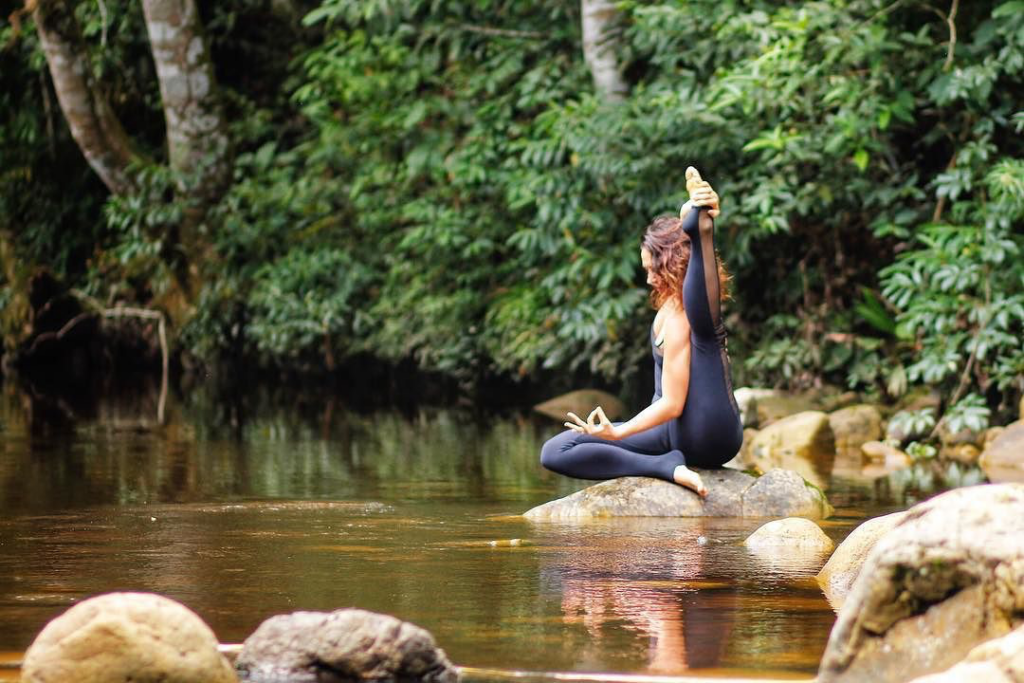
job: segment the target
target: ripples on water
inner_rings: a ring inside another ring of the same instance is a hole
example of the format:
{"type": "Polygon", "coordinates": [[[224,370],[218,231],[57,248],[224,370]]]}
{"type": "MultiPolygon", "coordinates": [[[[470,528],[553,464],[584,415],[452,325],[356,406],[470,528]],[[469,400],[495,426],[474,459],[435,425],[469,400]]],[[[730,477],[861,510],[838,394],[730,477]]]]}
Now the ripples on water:
{"type": "MultiPolygon", "coordinates": [[[[87,596],[114,590],[151,590],[181,601],[205,618],[223,642],[240,642],[270,615],[301,609],[327,610],[351,606],[389,613],[429,628],[456,664],[509,669],[679,674],[683,672],[810,673],[815,670],[835,616],[813,580],[821,558],[756,559],[739,544],[764,520],[635,519],[598,521],[584,525],[527,522],[517,515],[530,507],[588,485],[543,472],[537,461],[540,445],[560,426],[525,414],[477,420],[459,412],[425,409],[409,417],[390,412],[359,415],[329,401],[277,402],[254,395],[241,411],[198,398],[169,403],[165,424],[156,423],[156,395],[145,394],[73,407],[59,399],[32,397],[8,383],[0,407],[0,648],[18,654],[48,620],[87,596]]],[[[840,457],[820,475],[838,514],[822,526],[838,543],[860,519],[904,507],[940,488],[976,480],[976,472],[927,468],[870,476],[840,457]]]]}

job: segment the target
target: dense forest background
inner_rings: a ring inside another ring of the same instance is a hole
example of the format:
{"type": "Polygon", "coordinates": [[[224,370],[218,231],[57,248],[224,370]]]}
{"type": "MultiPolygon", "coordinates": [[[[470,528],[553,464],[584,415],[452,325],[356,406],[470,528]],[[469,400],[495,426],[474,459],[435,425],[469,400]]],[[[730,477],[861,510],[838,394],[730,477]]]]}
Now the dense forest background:
{"type": "Polygon", "coordinates": [[[734,278],[726,319],[738,382],[800,389],[828,384],[894,400],[919,384],[941,390],[947,414],[981,417],[1014,407],[1024,387],[1024,237],[1024,1],[829,0],[825,1],[679,0],[672,2],[525,0],[242,0],[202,3],[191,0],[33,0],[0,4],[0,286],[5,364],[25,364],[77,325],[124,305],[163,313],[176,360],[189,367],[213,367],[230,359],[268,370],[322,374],[367,361],[402,362],[447,377],[467,392],[492,378],[541,383],[558,376],[627,383],[643,365],[651,316],[637,249],[645,225],[684,202],[683,168],[694,164],[723,197],[717,244],[734,278]]]}

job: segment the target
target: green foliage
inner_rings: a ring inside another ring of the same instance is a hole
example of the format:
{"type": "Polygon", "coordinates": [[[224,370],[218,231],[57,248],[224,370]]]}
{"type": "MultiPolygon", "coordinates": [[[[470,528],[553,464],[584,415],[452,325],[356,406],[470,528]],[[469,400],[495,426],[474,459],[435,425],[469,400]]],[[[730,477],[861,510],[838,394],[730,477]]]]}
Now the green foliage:
{"type": "Polygon", "coordinates": [[[931,460],[936,457],[938,451],[934,446],[916,441],[907,444],[906,452],[913,461],[931,460]]]}
{"type": "Polygon", "coordinates": [[[977,394],[969,394],[950,408],[944,416],[945,425],[948,431],[954,434],[966,430],[976,433],[980,433],[988,427],[991,410],[986,406],[983,398],[977,394]]]}
{"type": "Polygon", "coordinates": [[[922,409],[901,411],[892,416],[888,424],[889,431],[920,437],[927,436],[936,425],[935,408],[927,407],[922,409]]]}
{"type": "MultiPolygon", "coordinates": [[[[881,271],[884,295],[899,309],[897,336],[915,342],[907,369],[908,379],[932,384],[951,383],[962,374],[983,392],[991,386],[1004,390],[1020,384],[1024,366],[1024,350],[1020,342],[1024,329],[1024,265],[1020,256],[1024,238],[1012,228],[1024,217],[1020,204],[1024,201],[1024,163],[1007,159],[995,165],[984,177],[985,184],[976,189],[977,199],[963,199],[951,206],[951,213],[977,222],[957,225],[927,223],[913,236],[918,248],[900,254],[896,262],[881,271]]],[[[936,181],[939,194],[950,197],[959,196],[960,188],[941,176],[936,181]]]]}
{"type": "MultiPolygon", "coordinates": [[[[1024,263],[1019,225],[1024,217],[1024,113],[1018,112],[1024,72],[1024,17],[1016,0],[960,3],[954,47],[946,20],[924,2],[715,0],[619,3],[622,37],[617,53],[632,90],[625,103],[609,104],[596,95],[582,55],[578,3],[499,0],[325,0],[309,3],[302,22],[287,20],[261,0],[206,7],[204,16],[231,119],[236,158],[231,185],[205,207],[191,204],[178,179],[160,170],[159,97],[146,63],[137,3],[107,1],[105,20],[96,5],[82,4],[79,17],[95,50],[93,67],[110,85],[119,114],[155,160],[142,171],[138,195],[109,200],[102,220],[96,183],[73,202],[54,181],[27,193],[53,161],[38,81],[44,64],[31,32],[3,52],[1,141],[13,160],[0,177],[0,210],[25,218],[18,245],[32,261],[56,262],[100,296],[156,301],[187,273],[199,272],[194,312],[178,339],[187,351],[206,359],[227,353],[303,367],[364,352],[392,361],[409,359],[472,384],[493,373],[529,377],[577,371],[628,380],[646,356],[650,312],[637,263],[642,229],[660,212],[674,212],[685,198],[682,169],[697,165],[724,199],[715,240],[735,278],[726,311],[738,379],[790,388],[833,383],[898,397],[914,384],[932,384],[960,401],[944,418],[948,423],[976,423],[983,409],[1003,410],[1024,387],[1024,263]],[[74,222],[81,236],[60,240],[61,226],[74,222]],[[180,227],[200,213],[186,244],[180,227]]],[[[63,127],[54,137],[61,160],[74,145],[63,127]]]]}

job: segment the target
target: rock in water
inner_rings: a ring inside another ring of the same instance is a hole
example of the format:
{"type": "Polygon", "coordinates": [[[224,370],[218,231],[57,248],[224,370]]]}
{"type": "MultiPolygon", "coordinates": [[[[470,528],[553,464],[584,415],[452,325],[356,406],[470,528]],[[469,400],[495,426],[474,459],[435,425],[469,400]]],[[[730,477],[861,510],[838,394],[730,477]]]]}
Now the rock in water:
{"type": "Polygon", "coordinates": [[[626,477],[602,482],[562,498],[544,504],[527,511],[523,516],[533,520],[581,520],[604,517],[773,517],[799,516],[813,518],[825,518],[832,514],[832,509],[822,492],[806,483],[798,474],[782,470],[772,470],[758,479],[740,471],[722,469],[718,470],[698,470],[710,492],[704,500],[691,490],[673,483],[647,477],[626,477]]]}
{"type": "Polygon", "coordinates": [[[987,443],[978,461],[990,480],[1002,482],[1007,481],[1024,482],[1024,422],[1016,422],[1009,425],[993,439],[987,443]]]}
{"type": "Polygon", "coordinates": [[[534,410],[561,422],[568,420],[567,412],[572,411],[585,420],[594,408],[601,406],[609,420],[617,420],[625,414],[625,406],[618,398],[606,392],[593,389],[585,389],[567,393],[551,399],[535,406],[534,410]]]}
{"type": "Polygon", "coordinates": [[[977,644],[1009,632],[1024,609],[1024,484],[979,485],[951,491],[912,507],[893,529],[875,544],[840,611],[821,663],[818,679],[820,683],[856,681],[894,682],[944,670],[959,661],[977,644]]]}
{"type": "Polygon", "coordinates": [[[763,471],[775,468],[792,469],[816,486],[823,487],[831,474],[836,454],[835,443],[827,413],[818,411],[806,411],[778,420],[760,431],[754,438],[747,457],[763,471]]]}
{"type": "Polygon", "coordinates": [[[858,526],[839,546],[819,573],[817,579],[831,605],[837,610],[841,607],[871,550],[879,539],[895,527],[905,516],[907,512],[898,512],[867,520],[858,526]]]}
{"type": "Polygon", "coordinates": [[[219,652],[217,639],[208,626],[194,613],[179,603],[159,595],[140,593],[112,593],[85,600],[48,623],[26,652],[21,679],[26,683],[122,683],[225,683],[237,681],[234,670],[219,652]]]}
{"type": "Polygon", "coordinates": [[[882,426],[882,417],[878,409],[871,405],[862,404],[852,406],[838,410],[830,414],[828,418],[835,440],[835,447],[841,451],[858,452],[863,443],[880,439],[883,433],[882,426]]]}
{"type": "Polygon", "coordinates": [[[820,567],[833,547],[832,541],[814,522],[804,518],[794,517],[770,522],[760,527],[744,541],[744,545],[757,562],[773,569],[775,573],[786,573],[798,572],[802,574],[812,573],[820,567]]]}
{"type": "Polygon", "coordinates": [[[263,622],[245,642],[235,665],[250,682],[320,683],[326,681],[402,680],[435,683],[455,683],[458,679],[457,671],[426,629],[390,616],[357,609],[342,609],[330,613],[316,612],[297,612],[273,617],[263,622]]]}
{"type": "Polygon", "coordinates": [[[803,518],[796,517],[772,521],[760,527],[744,541],[744,545],[749,549],[756,552],[766,551],[804,549],[825,553],[831,551],[833,547],[833,542],[813,521],[803,518]]]}
{"type": "Polygon", "coordinates": [[[743,493],[743,517],[806,517],[812,519],[823,519],[831,516],[833,509],[820,489],[805,480],[796,472],[784,469],[774,469],[767,472],[756,480],[752,486],[743,493]]]}
{"type": "Polygon", "coordinates": [[[878,441],[871,441],[863,443],[860,449],[863,456],[872,460],[879,460],[883,461],[894,460],[906,461],[906,464],[910,465],[910,458],[905,452],[884,442],[878,441]]]}

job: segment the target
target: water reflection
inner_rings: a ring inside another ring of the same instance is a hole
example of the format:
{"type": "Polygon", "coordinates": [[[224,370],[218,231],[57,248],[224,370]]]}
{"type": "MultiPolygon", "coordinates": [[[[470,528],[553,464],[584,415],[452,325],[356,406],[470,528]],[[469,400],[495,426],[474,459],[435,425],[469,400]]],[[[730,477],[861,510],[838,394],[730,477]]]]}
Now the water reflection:
{"type": "MultiPolygon", "coordinates": [[[[457,663],[472,666],[560,670],[675,672],[709,669],[813,672],[834,617],[819,590],[797,568],[761,566],[740,544],[763,520],[599,520],[587,525],[534,524],[515,516],[532,506],[588,485],[548,473],[536,462],[540,445],[562,426],[526,414],[479,417],[454,410],[360,412],[330,396],[254,393],[222,399],[200,391],[168,398],[165,423],[157,421],[158,386],[142,387],[97,402],[4,384],[0,408],[0,651],[24,649],[46,621],[83,597],[111,590],[154,590],[186,603],[208,621],[223,641],[241,641],[267,616],[288,611],[353,606],[394,614],[430,629],[457,663]],[[520,538],[520,545],[495,542],[520,538]]],[[[891,511],[973,473],[915,469],[866,482],[831,474],[824,483],[840,518],[828,531],[838,542],[859,519],[891,511]]]]}
{"type": "Polygon", "coordinates": [[[640,643],[646,643],[646,672],[654,674],[676,674],[695,668],[719,667],[735,613],[735,606],[728,603],[735,593],[730,584],[699,581],[705,574],[705,548],[702,542],[705,524],[699,521],[683,525],[668,525],[666,534],[651,533],[652,524],[625,521],[604,529],[610,533],[590,536],[590,544],[576,552],[547,557],[541,568],[542,582],[560,592],[564,624],[584,626],[589,637],[577,663],[577,669],[593,669],[607,647],[608,633],[622,628],[641,636],[640,643]],[[720,591],[718,608],[713,613],[701,607],[711,591],[720,591]]]}

